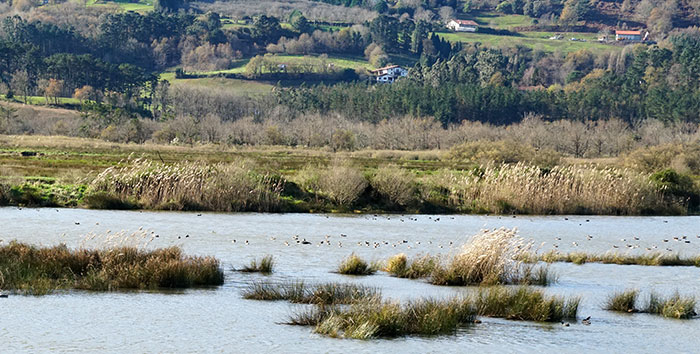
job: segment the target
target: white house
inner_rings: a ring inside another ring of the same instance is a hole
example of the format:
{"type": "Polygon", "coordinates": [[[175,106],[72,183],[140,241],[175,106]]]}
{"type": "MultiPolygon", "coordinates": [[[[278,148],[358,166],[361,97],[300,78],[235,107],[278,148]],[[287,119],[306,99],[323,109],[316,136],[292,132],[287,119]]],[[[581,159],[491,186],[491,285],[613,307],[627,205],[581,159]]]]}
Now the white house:
{"type": "Polygon", "coordinates": [[[452,19],[447,24],[447,28],[448,28],[454,31],[476,32],[478,29],[478,25],[475,21],[469,20],[464,20],[452,19]]]}
{"type": "Polygon", "coordinates": [[[406,77],[408,73],[408,70],[398,65],[392,65],[370,71],[376,78],[377,82],[391,83],[400,77],[406,77]]]}

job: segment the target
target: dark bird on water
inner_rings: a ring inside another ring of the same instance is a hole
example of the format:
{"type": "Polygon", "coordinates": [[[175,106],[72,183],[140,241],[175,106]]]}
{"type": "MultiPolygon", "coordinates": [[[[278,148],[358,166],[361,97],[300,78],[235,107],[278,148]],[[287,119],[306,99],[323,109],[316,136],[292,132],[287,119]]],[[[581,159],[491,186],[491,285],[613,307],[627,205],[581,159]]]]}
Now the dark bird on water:
{"type": "Polygon", "coordinates": [[[586,325],[590,325],[591,323],[591,318],[589,315],[588,317],[582,320],[582,324],[586,325]]]}

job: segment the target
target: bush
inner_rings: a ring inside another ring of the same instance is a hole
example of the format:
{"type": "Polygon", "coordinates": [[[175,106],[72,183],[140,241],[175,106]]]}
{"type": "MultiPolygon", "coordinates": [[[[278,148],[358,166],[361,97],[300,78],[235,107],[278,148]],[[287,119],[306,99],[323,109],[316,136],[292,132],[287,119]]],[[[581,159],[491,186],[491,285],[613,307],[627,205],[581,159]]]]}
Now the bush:
{"type": "Polygon", "coordinates": [[[366,179],[361,172],[349,166],[336,164],[320,172],[318,182],[318,191],[339,206],[350,207],[360,196],[364,191],[368,184],[366,179]]]}
{"type": "Polygon", "coordinates": [[[393,166],[389,167],[383,167],[379,168],[371,180],[371,186],[381,195],[394,205],[405,206],[409,204],[414,200],[415,190],[415,185],[414,178],[409,172],[393,166]]]}
{"type": "Polygon", "coordinates": [[[262,258],[258,263],[258,259],[253,259],[250,264],[244,267],[239,271],[243,272],[257,272],[265,274],[265,275],[273,273],[274,264],[274,260],[271,255],[267,255],[262,258]]]}

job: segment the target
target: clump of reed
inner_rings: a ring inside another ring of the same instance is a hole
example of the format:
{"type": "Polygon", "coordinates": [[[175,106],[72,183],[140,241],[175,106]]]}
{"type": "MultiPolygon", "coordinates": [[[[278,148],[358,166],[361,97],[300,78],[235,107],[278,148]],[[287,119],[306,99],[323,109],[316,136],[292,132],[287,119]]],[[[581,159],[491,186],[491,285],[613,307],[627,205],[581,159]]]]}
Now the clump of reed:
{"type": "Polygon", "coordinates": [[[605,305],[605,309],[611,311],[632,313],[634,312],[638,312],[638,310],[635,306],[638,298],[639,292],[636,290],[627,290],[615,293],[608,298],[605,305]]]}
{"type": "Polygon", "coordinates": [[[439,263],[439,259],[434,256],[426,255],[416,259],[409,261],[405,254],[401,253],[391,257],[387,261],[384,270],[392,275],[396,277],[413,279],[420,278],[424,278],[430,276],[439,263]]]}
{"type": "Polygon", "coordinates": [[[696,298],[689,296],[682,296],[677,292],[671,296],[665,297],[652,292],[649,296],[648,302],[645,308],[641,309],[637,308],[638,295],[638,291],[634,290],[626,290],[626,291],[615,293],[609,297],[605,307],[606,310],[622,312],[639,312],[653,314],[671,318],[682,319],[686,319],[691,318],[697,315],[695,310],[696,302],[696,298]]]}
{"type": "Polygon", "coordinates": [[[211,257],[185,256],[180,248],[174,247],[152,250],[143,250],[133,247],[117,247],[101,249],[70,249],[64,245],[49,247],[38,247],[12,241],[9,245],[0,247],[0,288],[16,291],[21,293],[39,295],[47,294],[60,289],[79,289],[101,291],[126,289],[186,288],[190,287],[219,285],[223,284],[224,276],[218,260],[211,257]]]}
{"type": "Polygon", "coordinates": [[[257,172],[248,166],[247,162],[209,164],[198,162],[181,162],[173,164],[164,164],[144,159],[127,160],[124,165],[111,167],[103,171],[90,183],[86,196],[86,204],[97,206],[104,204],[106,198],[111,206],[116,203],[134,204],[144,208],[178,210],[248,211],[275,211],[280,209],[283,181],[271,175],[257,172]]]}
{"type": "Polygon", "coordinates": [[[576,297],[566,299],[562,297],[552,296],[546,296],[542,291],[523,286],[518,288],[502,287],[492,287],[480,290],[474,301],[478,314],[482,316],[504,318],[514,320],[524,320],[546,322],[558,322],[564,319],[576,319],[580,298],[576,297]]]}
{"type": "Polygon", "coordinates": [[[357,303],[345,308],[336,307],[332,308],[318,306],[310,310],[306,309],[295,315],[290,320],[291,324],[313,325],[315,332],[326,336],[359,339],[368,339],[382,337],[394,337],[410,335],[436,335],[454,332],[458,327],[473,323],[475,319],[475,311],[470,302],[459,299],[454,299],[443,301],[429,299],[413,300],[403,305],[397,302],[376,300],[357,303]]]}
{"type": "Polygon", "coordinates": [[[274,282],[253,282],[243,293],[244,299],[273,301],[284,300],[294,303],[315,304],[331,305],[340,304],[349,304],[379,297],[381,293],[375,288],[355,284],[343,283],[326,283],[310,285],[300,282],[272,283],[274,282]]]}
{"type": "Polygon", "coordinates": [[[274,264],[274,258],[270,255],[265,255],[261,260],[253,259],[250,264],[245,266],[238,271],[250,273],[257,272],[264,274],[270,274],[273,272],[274,264]]]}
{"type": "Polygon", "coordinates": [[[686,209],[677,202],[664,199],[664,191],[650,180],[649,174],[626,169],[588,165],[560,165],[545,169],[527,163],[505,164],[488,163],[472,170],[459,172],[446,170],[427,176],[423,180],[423,195],[442,190],[447,191],[446,203],[449,207],[468,212],[480,212],[542,214],[580,214],[635,215],[649,213],[684,213],[686,209]]]}
{"type": "Polygon", "coordinates": [[[464,245],[459,253],[453,256],[446,264],[435,267],[430,278],[430,282],[437,285],[479,285],[514,284],[547,285],[556,280],[555,276],[545,267],[528,264],[521,260],[527,256],[532,245],[517,235],[517,230],[501,228],[494,230],[487,230],[474,236],[464,245]]]}
{"type": "Polygon", "coordinates": [[[650,296],[648,304],[644,312],[652,314],[657,314],[666,317],[680,319],[687,319],[698,315],[695,311],[696,299],[693,297],[684,297],[677,293],[668,297],[663,297],[657,294],[653,293],[650,296]]]}
{"type": "Polygon", "coordinates": [[[377,266],[369,264],[354,253],[342,261],[337,270],[338,273],[346,275],[371,275],[375,273],[377,269],[377,266]]]}
{"type": "Polygon", "coordinates": [[[374,298],[343,307],[335,306],[316,306],[312,308],[304,308],[292,316],[289,323],[299,325],[315,326],[314,331],[320,334],[332,337],[363,339],[382,337],[393,337],[409,335],[432,335],[452,333],[459,327],[475,323],[477,316],[497,317],[515,320],[525,320],[545,322],[557,322],[566,319],[575,319],[578,311],[579,298],[566,298],[544,295],[542,291],[526,287],[512,288],[498,286],[484,289],[474,296],[442,300],[428,299],[413,300],[404,304],[394,301],[384,301],[378,298],[374,298]]]}
{"type": "Polygon", "coordinates": [[[563,253],[554,251],[550,251],[539,256],[535,255],[527,255],[523,257],[523,261],[532,262],[542,261],[547,263],[562,262],[568,262],[577,264],[592,263],[627,265],[660,266],[700,266],[700,256],[688,257],[682,257],[676,253],[667,253],[655,252],[643,254],[623,254],[616,252],[609,252],[602,254],[590,254],[581,252],[563,253]]]}

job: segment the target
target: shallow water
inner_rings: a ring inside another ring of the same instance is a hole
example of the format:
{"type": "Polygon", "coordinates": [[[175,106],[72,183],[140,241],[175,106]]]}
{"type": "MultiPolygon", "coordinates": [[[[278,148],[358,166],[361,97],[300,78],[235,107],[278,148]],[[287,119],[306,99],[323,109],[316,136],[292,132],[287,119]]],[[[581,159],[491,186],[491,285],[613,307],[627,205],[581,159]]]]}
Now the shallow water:
{"type": "Polygon", "coordinates": [[[544,251],[556,246],[562,251],[585,251],[595,253],[610,251],[644,253],[647,249],[691,255],[700,254],[700,217],[606,217],[584,216],[525,217],[473,216],[336,216],[297,214],[240,214],[192,213],[0,208],[0,239],[6,243],[13,239],[48,246],[62,242],[72,247],[99,245],[110,241],[106,235],[85,242],[86,236],[136,232],[151,241],[147,247],[181,245],[188,254],[213,255],[221,259],[226,270],[226,282],[221,288],[165,292],[92,293],[75,291],[42,297],[14,296],[0,300],[0,352],[272,352],[385,353],[466,352],[578,352],[582,350],[614,352],[691,352],[698,352],[700,320],[674,320],[641,314],[613,314],[600,309],[609,293],[627,288],[641,289],[643,300],[650,291],[700,296],[700,268],[557,264],[552,266],[560,280],[546,289],[547,293],[582,296],[579,317],[592,316],[593,325],[573,324],[569,326],[484,318],[482,324],[459,330],[456,335],[363,341],[325,338],[311,333],[311,328],[282,325],[297,306],[281,302],[261,302],[241,299],[241,289],[262,275],[236,273],[229,269],[247,264],[253,258],[272,253],[277,261],[275,274],[267,278],[355,282],[380,287],[385,297],[404,299],[422,297],[444,297],[465,292],[466,288],[433,286],[421,281],[392,278],[383,273],[367,277],[351,277],[331,273],[341,260],[353,252],[369,260],[381,260],[395,254],[448,253],[483,228],[516,227],[544,251]],[[309,245],[297,244],[293,236],[313,242],[309,245]],[[327,235],[331,245],[318,245],[327,235]],[[672,239],[685,237],[690,243],[672,239]]]}

